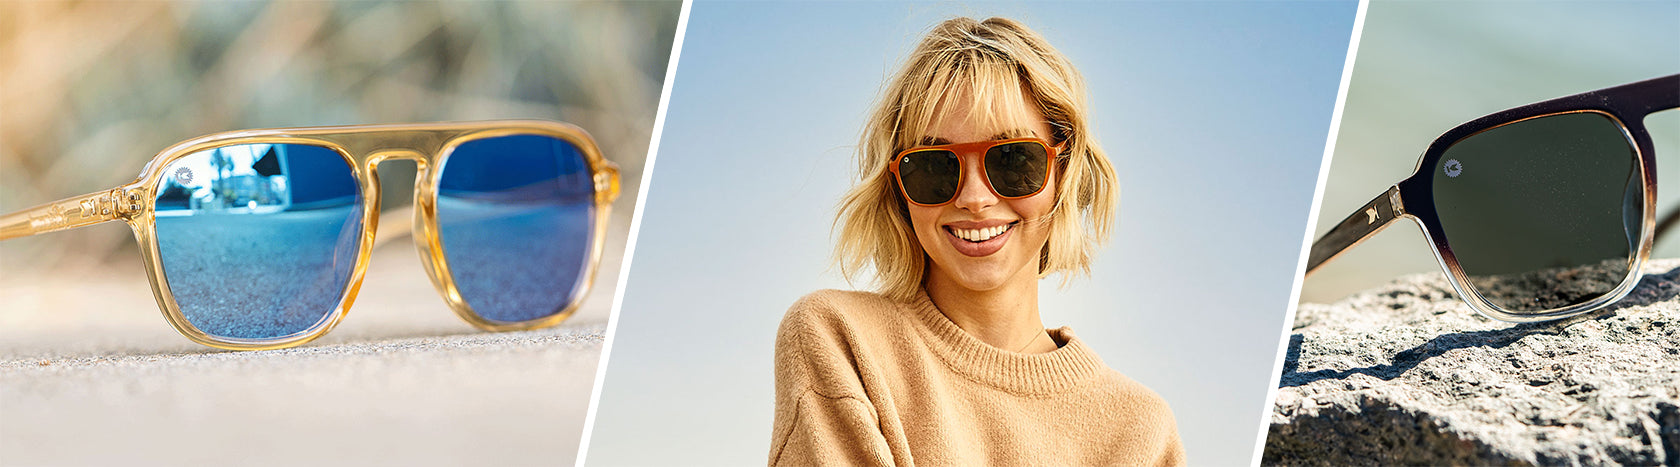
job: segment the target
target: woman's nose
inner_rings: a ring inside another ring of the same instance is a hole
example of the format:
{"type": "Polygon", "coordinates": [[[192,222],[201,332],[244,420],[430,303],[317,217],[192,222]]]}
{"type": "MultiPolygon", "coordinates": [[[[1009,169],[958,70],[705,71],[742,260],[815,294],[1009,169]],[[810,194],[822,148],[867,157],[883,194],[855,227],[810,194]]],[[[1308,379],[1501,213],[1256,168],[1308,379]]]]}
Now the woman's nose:
{"type": "Polygon", "coordinates": [[[978,212],[997,204],[999,200],[989,187],[986,181],[983,171],[983,162],[981,158],[977,157],[964,161],[963,167],[961,188],[954,202],[955,207],[973,212],[978,212]]]}

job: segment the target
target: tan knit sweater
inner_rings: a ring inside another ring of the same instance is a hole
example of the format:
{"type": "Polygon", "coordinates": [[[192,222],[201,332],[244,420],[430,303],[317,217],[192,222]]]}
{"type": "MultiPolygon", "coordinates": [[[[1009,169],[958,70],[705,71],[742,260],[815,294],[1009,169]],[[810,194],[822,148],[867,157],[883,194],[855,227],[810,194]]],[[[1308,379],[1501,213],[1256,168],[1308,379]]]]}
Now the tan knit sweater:
{"type": "Polygon", "coordinates": [[[1050,331],[1060,348],[1044,354],[1022,354],[997,349],[964,332],[941,313],[923,293],[910,303],[893,302],[877,294],[826,290],[806,296],[792,306],[781,324],[776,347],[776,406],[769,462],[773,465],[1182,465],[1185,459],[1171,411],[1163,399],[1148,388],[1109,368],[1066,327],[1050,331]]]}

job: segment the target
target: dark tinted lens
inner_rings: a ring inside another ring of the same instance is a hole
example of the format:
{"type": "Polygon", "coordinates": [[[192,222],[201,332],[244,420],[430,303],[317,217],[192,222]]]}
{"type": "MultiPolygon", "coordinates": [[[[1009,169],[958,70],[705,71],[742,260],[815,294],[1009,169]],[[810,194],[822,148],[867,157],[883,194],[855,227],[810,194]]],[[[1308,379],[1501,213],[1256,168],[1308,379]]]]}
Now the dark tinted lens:
{"type": "Polygon", "coordinates": [[[1644,196],[1635,153],[1619,126],[1608,117],[1594,113],[1574,113],[1538,118],[1491,129],[1453,144],[1433,168],[1433,195],[1446,242],[1478,293],[1510,312],[1538,312],[1582,303],[1609,293],[1628,276],[1640,233],[1644,196]]]}
{"type": "Polygon", "coordinates": [[[952,200],[956,194],[960,178],[960,161],[955,153],[943,150],[914,151],[902,156],[899,165],[899,179],[906,193],[912,201],[922,204],[942,204],[952,200]]]}
{"type": "Polygon", "coordinates": [[[594,187],[591,169],[581,150],[567,141],[547,136],[515,135],[474,140],[458,146],[442,164],[436,208],[440,238],[451,275],[463,299],[480,317],[499,322],[524,322],[558,314],[580,297],[586,283],[594,230],[594,187]]]}
{"type": "Polygon", "coordinates": [[[989,149],[985,156],[985,168],[988,179],[997,194],[1006,197],[1020,197],[1027,196],[1040,192],[1047,180],[1047,169],[1048,161],[1045,146],[1034,142],[1018,142],[995,146],[989,149]]]}
{"type": "Polygon", "coordinates": [[[358,254],[362,228],[361,192],[346,160],[329,148],[295,144],[244,144],[202,151],[176,160],[167,166],[156,197],[156,234],[160,260],[170,291],[187,321],[201,332],[220,338],[267,340],[291,336],[313,329],[336,308],[348,284],[358,254]]]}

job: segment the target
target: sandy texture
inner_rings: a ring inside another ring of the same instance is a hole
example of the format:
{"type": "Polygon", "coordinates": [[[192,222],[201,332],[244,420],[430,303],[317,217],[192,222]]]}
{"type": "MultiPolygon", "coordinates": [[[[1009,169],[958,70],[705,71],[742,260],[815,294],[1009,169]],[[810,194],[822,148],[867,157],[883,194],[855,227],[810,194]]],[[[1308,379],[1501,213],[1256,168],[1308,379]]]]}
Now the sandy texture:
{"type": "Polygon", "coordinates": [[[1482,318],[1459,301],[1440,273],[1410,276],[1330,305],[1302,304],[1298,313],[1263,458],[1265,464],[1301,464],[1680,465],[1680,259],[1648,263],[1645,277],[1631,295],[1610,309],[1557,322],[1515,325],[1482,318]]]}
{"type": "Polygon", "coordinates": [[[207,464],[568,465],[574,460],[619,268],[627,215],[614,218],[596,287],[576,316],[556,329],[506,333],[481,332],[455,317],[432,287],[413,247],[405,239],[376,249],[358,299],[341,325],[322,339],[299,348],[256,352],[225,352],[196,345],[175,333],[157,310],[138,261],[84,274],[43,277],[21,264],[7,262],[0,286],[5,302],[0,317],[0,465],[203,465],[207,464]]]}

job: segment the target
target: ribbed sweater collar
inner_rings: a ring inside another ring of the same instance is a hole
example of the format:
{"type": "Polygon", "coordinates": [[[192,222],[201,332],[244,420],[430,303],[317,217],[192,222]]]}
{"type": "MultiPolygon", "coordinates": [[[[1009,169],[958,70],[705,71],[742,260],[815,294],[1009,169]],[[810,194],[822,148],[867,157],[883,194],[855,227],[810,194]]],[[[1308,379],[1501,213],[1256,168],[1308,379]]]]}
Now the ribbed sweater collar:
{"type": "Polygon", "coordinates": [[[1076,389],[1098,377],[1107,368],[1101,359],[1066,327],[1049,330],[1052,336],[1065,343],[1054,351],[1038,354],[1017,353],[994,347],[965,332],[940,311],[923,290],[910,303],[913,313],[927,336],[932,350],[955,371],[977,382],[1013,393],[1025,395],[1050,395],[1076,389]]]}

